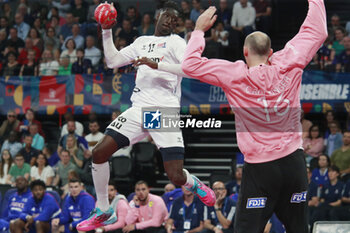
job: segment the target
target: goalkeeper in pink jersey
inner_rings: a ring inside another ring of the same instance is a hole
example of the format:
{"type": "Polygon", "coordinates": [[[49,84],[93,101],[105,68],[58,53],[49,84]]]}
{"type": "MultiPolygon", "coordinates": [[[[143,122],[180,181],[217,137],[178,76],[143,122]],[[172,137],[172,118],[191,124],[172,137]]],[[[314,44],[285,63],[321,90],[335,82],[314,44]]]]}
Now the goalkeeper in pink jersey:
{"type": "Polygon", "coordinates": [[[308,187],[305,158],[302,148],[302,133],[300,121],[300,101],[299,96],[303,69],[311,60],[327,37],[326,14],[323,0],[309,0],[309,10],[306,18],[298,34],[286,44],[285,48],[275,53],[272,52],[270,38],[262,32],[254,32],[246,37],[243,51],[246,62],[238,61],[233,63],[225,60],[201,58],[205,45],[204,32],[210,28],[216,20],[215,7],[211,7],[199,17],[186,49],[182,66],[183,72],[189,76],[222,88],[235,114],[238,145],[245,157],[245,162],[235,221],[235,233],[261,233],[274,211],[285,226],[287,233],[307,233],[308,229],[306,196],[308,187]]]}

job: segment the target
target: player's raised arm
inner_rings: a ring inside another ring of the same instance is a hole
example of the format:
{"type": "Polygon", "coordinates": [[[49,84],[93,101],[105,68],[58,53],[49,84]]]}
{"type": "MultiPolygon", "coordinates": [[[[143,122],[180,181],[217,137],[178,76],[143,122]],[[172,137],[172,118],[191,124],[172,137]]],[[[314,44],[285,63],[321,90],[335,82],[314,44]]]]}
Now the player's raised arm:
{"type": "Polygon", "coordinates": [[[278,63],[282,65],[281,66],[287,68],[285,69],[298,67],[302,69],[309,63],[327,37],[327,29],[326,12],[324,2],[324,0],[309,0],[309,8],[307,16],[300,29],[297,35],[293,39],[288,42],[283,50],[277,52],[273,55],[271,60],[272,64],[278,63]]]}

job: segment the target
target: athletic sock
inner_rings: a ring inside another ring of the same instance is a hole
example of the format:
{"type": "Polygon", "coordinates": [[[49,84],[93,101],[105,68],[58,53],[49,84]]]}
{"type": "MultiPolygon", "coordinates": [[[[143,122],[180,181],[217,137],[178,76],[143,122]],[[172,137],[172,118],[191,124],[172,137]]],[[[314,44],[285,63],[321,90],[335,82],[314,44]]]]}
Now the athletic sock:
{"type": "Polygon", "coordinates": [[[184,183],[184,187],[188,188],[186,189],[190,189],[194,186],[194,182],[195,182],[191,175],[190,174],[186,169],[183,169],[183,170],[186,175],[186,180],[187,178],[185,185],[184,183]]]}
{"type": "Polygon", "coordinates": [[[110,171],[109,164],[110,163],[106,162],[105,163],[99,164],[92,163],[92,174],[94,185],[96,191],[97,201],[96,207],[100,208],[103,212],[107,211],[109,209],[108,192],[108,185],[110,177],[110,171]]]}

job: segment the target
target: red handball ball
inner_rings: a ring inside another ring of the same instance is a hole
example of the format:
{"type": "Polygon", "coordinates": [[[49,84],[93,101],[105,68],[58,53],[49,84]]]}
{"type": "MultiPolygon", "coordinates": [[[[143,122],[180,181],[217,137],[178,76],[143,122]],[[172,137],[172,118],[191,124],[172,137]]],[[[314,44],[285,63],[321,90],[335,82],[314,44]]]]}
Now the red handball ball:
{"type": "Polygon", "coordinates": [[[102,3],[104,4],[100,4],[95,10],[95,11],[94,15],[97,22],[102,25],[107,27],[113,25],[116,20],[117,15],[117,11],[114,7],[113,5],[106,3],[102,3]]]}

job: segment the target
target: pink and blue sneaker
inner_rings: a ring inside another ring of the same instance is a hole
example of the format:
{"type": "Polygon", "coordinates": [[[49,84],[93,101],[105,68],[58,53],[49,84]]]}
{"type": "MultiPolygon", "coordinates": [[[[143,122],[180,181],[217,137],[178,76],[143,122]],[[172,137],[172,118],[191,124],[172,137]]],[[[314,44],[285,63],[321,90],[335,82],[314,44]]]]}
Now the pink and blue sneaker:
{"type": "Polygon", "coordinates": [[[90,231],[100,227],[115,223],[117,221],[117,217],[113,209],[113,208],[110,207],[106,212],[101,211],[99,208],[95,208],[95,209],[91,211],[89,218],[79,223],[76,228],[79,231],[90,231]]]}
{"type": "Polygon", "coordinates": [[[185,188],[195,194],[196,194],[203,203],[208,206],[214,206],[216,202],[216,197],[214,191],[212,190],[197,178],[196,176],[192,175],[191,175],[194,181],[194,184],[192,188],[185,188]]]}

